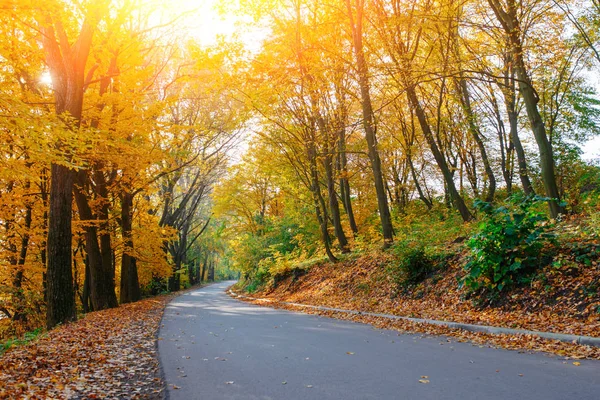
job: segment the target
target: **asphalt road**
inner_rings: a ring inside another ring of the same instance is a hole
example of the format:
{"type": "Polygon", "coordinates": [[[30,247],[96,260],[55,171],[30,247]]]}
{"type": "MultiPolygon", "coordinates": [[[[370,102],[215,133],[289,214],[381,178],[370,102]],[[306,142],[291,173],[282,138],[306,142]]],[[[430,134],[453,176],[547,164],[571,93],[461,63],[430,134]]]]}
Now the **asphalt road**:
{"type": "Polygon", "coordinates": [[[223,282],[185,294],[173,300],[166,308],[159,334],[159,357],[168,387],[168,399],[237,399],[252,400],[283,399],[288,400],[305,399],[528,399],[585,399],[600,400],[600,361],[581,360],[578,367],[568,360],[543,354],[528,354],[476,346],[464,343],[449,342],[446,338],[399,334],[395,331],[375,329],[367,325],[250,305],[231,298],[223,292],[232,282],[223,282]]]}

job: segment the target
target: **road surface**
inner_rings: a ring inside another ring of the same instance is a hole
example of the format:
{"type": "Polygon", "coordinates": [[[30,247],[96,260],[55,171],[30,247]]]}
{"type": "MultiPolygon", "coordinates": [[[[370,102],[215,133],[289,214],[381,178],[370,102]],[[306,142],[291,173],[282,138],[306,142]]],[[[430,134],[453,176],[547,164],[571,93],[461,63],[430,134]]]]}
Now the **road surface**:
{"type": "Polygon", "coordinates": [[[232,282],[222,282],[183,295],[173,300],[166,308],[159,334],[159,357],[166,381],[169,399],[245,400],[372,399],[557,399],[600,400],[600,361],[580,360],[579,367],[569,360],[542,354],[525,354],[514,351],[486,348],[464,343],[449,342],[445,337],[425,337],[372,328],[368,325],[250,305],[231,298],[223,292],[232,282]]]}

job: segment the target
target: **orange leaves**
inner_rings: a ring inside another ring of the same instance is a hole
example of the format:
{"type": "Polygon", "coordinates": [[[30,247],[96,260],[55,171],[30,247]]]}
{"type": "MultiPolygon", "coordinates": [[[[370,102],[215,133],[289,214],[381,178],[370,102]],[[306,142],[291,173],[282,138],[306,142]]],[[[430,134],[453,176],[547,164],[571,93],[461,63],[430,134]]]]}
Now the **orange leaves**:
{"type": "Polygon", "coordinates": [[[69,398],[73,397],[90,398],[136,398],[157,399],[162,398],[163,385],[158,375],[158,362],[156,357],[155,336],[164,305],[170,297],[160,297],[153,300],[145,300],[117,308],[89,314],[79,322],[59,327],[30,345],[11,349],[0,360],[0,399],[29,398],[69,398]]]}

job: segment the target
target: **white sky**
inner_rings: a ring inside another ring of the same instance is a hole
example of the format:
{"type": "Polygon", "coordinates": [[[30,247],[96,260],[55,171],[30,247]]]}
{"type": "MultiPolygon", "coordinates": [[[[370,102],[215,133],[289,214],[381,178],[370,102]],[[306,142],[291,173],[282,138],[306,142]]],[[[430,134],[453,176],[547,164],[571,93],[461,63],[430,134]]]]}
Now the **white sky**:
{"type": "Polygon", "coordinates": [[[235,32],[238,18],[231,15],[220,15],[216,8],[217,0],[173,0],[168,2],[170,8],[175,12],[190,12],[190,16],[184,20],[185,28],[189,31],[189,35],[199,40],[202,45],[214,45],[219,35],[230,36],[235,32]]]}
{"type": "Polygon", "coordinates": [[[600,159],[600,137],[596,137],[588,142],[585,146],[581,147],[584,152],[584,156],[583,154],[584,159],[590,160],[595,159],[600,159]]]}
{"type": "Polygon", "coordinates": [[[223,13],[218,10],[219,3],[227,2],[227,0],[155,0],[161,2],[161,8],[173,16],[187,14],[182,21],[180,31],[188,36],[196,39],[201,44],[205,46],[210,46],[217,43],[218,36],[231,37],[237,34],[244,43],[248,50],[257,50],[264,36],[264,31],[257,27],[250,27],[248,23],[253,19],[249,16],[235,15],[231,13],[223,13]]]}

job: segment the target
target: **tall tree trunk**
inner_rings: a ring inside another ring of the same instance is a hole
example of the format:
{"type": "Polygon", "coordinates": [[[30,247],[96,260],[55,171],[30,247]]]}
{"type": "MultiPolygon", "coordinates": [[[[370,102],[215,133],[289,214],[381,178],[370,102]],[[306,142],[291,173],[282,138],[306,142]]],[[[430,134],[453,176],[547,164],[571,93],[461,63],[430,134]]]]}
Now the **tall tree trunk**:
{"type": "Polygon", "coordinates": [[[425,195],[419,182],[413,159],[413,148],[416,136],[415,116],[414,109],[410,106],[410,128],[405,122],[401,122],[402,127],[401,131],[405,140],[401,144],[405,154],[408,167],[416,189],[420,199],[430,211],[432,209],[433,205],[432,201],[425,195]]]}
{"type": "Polygon", "coordinates": [[[196,260],[191,261],[193,262],[188,263],[188,277],[190,285],[192,286],[196,284],[196,260]]]}
{"type": "MultiPolygon", "coordinates": [[[[509,66],[505,72],[504,85],[505,87],[503,91],[504,95],[504,99],[510,126],[510,137],[515,149],[517,157],[517,163],[519,174],[519,176],[525,195],[535,195],[535,191],[531,182],[529,176],[525,152],[518,134],[518,114],[516,102],[516,94],[514,73],[512,68],[509,66]]],[[[506,64],[513,64],[507,60],[506,64]]]]}
{"type": "Polygon", "coordinates": [[[433,206],[432,202],[426,197],[419,183],[417,175],[415,169],[411,154],[407,152],[407,156],[412,178],[418,193],[420,199],[426,206],[428,210],[431,210],[433,206]]]}
{"type": "Polygon", "coordinates": [[[46,294],[47,308],[46,325],[49,330],[59,323],[74,321],[76,317],[72,272],[71,242],[72,238],[71,224],[72,210],[72,194],[74,174],[69,168],[62,165],[51,164],[50,199],[47,250],[47,264],[46,279],[47,285],[46,294]]]}
{"type": "Polygon", "coordinates": [[[81,300],[84,313],[89,313],[87,312],[93,311],[93,306],[91,302],[90,293],[90,273],[89,262],[87,254],[84,259],[85,271],[84,282],[82,292],[81,300]]]}
{"type": "Polygon", "coordinates": [[[138,301],[141,297],[138,275],[135,256],[133,254],[132,226],[133,206],[133,194],[125,190],[121,197],[121,227],[124,240],[124,250],[121,261],[120,303],[125,303],[138,301]]]}
{"type": "Polygon", "coordinates": [[[429,126],[425,112],[421,106],[416,94],[414,85],[407,84],[406,91],[409,102],[414,110],[426,140],[443,175],[448,195],[454,206],[459,212],[464,222],[470,221],[473,217],[456,188],[452,174],[444,156],[440,150],[429,126]]]}
{"type": "Polygon", "coordinates": [[[179,240],[169,246],[170,252],[175,262],[173,275],[168,279],[169,287],[169,291],[174,292],[181,290],[181,272],[187,260],[188,233],[190,226],[190,219],[186,219],[179,228],[179,240]]]}
{"type": "Polygon", "coordinates": [[[307,144],[307,154],[310,165],[311,173],[311,184],[310,188],[312,193],[315,207],[315,213],[320,226],[321,236],[327,256],[331,262],[337,262],[337,258],[333,254],[331,250],[331,242],[327,226],[328,219],[326,206],[321,191],[316,160],[316,151],[313,138],[307,144]]]}
{"type": "Polygon", "coordinates": [[[114,285],[114,280],[111,280],[110,267],[109,270],[105,270],[106,265],[111,265],[112,261],[111,259],[112,255],[110,251],[108,253],[109,261],[103,260],[103,256],[98,238],[98,227],[94,225],[97,218],[92,211],[84,191],[87,184],[87,173],[84,169],[77,172],[77,185],[74,189],[75,198],[79,213],[80,219],[84,224],[86,248],[86,252],[89,260],[91,297],[94,310],[97,311],[118,306],[114,285]]]}
{"type": "MultiPolygon", "coordinates": [[[[471,103],[471,98],[468,85],[462,66],[462,62],[461,47],[459,41],[460,35],[459,22],[462,17],[462,3],[458,2],[456,10],[456,18],[449,18],[449,46],[452,46],[455,54],[458,73],[458,77],[454,77],[454,81],[462,109],[467,121],[468,131],[473,138],[479,150],[484,166],[485,173],[488,179],[489,185],[485,201],[489,202],[493,201],[496,188],[496,180],[492,169],[478,124],[471,103]]],[[[473,179],[470,184],[475,187],[477,180],[473,179]]],[[[475,160],[473,160],[473,170],[475,173],[476,165],[475,160]]]]}
{"type": "MultiPolygon", "coordinates": [[[[48,198],[49,196],[47,184],[48,184],[47,170],[45,167],[42,171],[42,174],[40,188],[42,203],[44,207],[42,226],[45,232],[48,227],[48,198]]],[[[40,259],[43,266],[47,266],[47,241],[45,237],[41,243],[40,259]]],[[[47,271],[42,272],[42,280],[43,296],[44,302],[47,302],[47,271]]]]}
{"type": "Polygon", "coordinates": [[[404,157],[403,162],[402,169],[400,185],[401,184],[400,192],[401,200],[401,204],[402,210],[405,210],[409,203],[409,199],[410,193],[408,189],[408,184],[410,173],[407,157],[404,157]]]}
{"type": "Polygon", "coordinates": [[[342,226],[339,205],[337,198],[337,194],[335,190],[335,184],[333,174],[332,156],[328,155],[325,160],[325,164],[327,185],[328,192],[329,204],[332,216],[335,234],[342,253],[348,253],[350,250],[348,246],[348,242],[342,226]]]}
{"type": "MultiPolygon", "coordinates": [[[[47,305],[46,324],[49,329],[59,323],[76,320],[75,298],[73,289],[71,244],[72,238],[72,194],[74,179],[74,172],[63,164],[51,164],[51,174],[49,216],[47,248],[47,305]]],[[[65,123],[72,132],[79,129],[81,119],[83,102],[85,69],[95,28],[104,10],[99,9],[90,11],[94,18],[84,18],[77,41],[71,44],[61,21],[54,20],[60,17],[46,13],[40,21],[41,40],[52,79],[55,99],[55,112],[60,117],[67,116],[65,123]]],[[[57,143],[59,148],[65,144],[57,143]]]]}
{"type": "Polygon", "coordinates": [[[387,184],[390,198],[390,203],[395,203],[396,207],[403,212],[402,208],[403,208],[401,197],[401,186],[402,186],[397,165],[394,160],[391,167],[392,180],[394,184],[394,188],[393,193],[387,184]]]}
{"type": "MultiPolygon", "coordinates": [[[[27,255],[30,237],[29,231],[31,227],[32,219],[32,206],[27,202],[24,220],[24,231],[21,237],[21,242],[18,257],[14,260],[16,269],[13,279],[13,302],[15,309],[12,318],[15,321],[24,321],[28,318],[25,309],[25,299],[22,286],[24,275],[24,267],[27,255]]],[[[25,188],[29,190],[30,183],[26,181],[25,188]]]]}
{"type": "Polygon", "coordinates": [[[336,167],[339,180],[340,191],[340,195],[344,209],[348,217],[348,221],[351,229],[355,236],[358,232],[358,228],[356,223],[352,205],[350,185],[349,183],[348,160],[346,150],[346,128],[348,121],[348,113],[346,103],[346,90],[343,83],[343,77],[347,74],[344,72],[336,74],[335,87],[335,98],[337,105],[336,121],[337,141],[337,148],[336,167]]]}
{"type": "Polygon", "coordinates": [[[542,177],[549,205],[551,216],[555,218],[564,211],[560,203],[560,195],[556,181],[553,151],[547,136],[544,122],[540,114],[537,106],[539,99],[535,91],[524,60],[524,50],[521,39],[521,29],[517,14],[517,6],[514,0],[507,0],[508,7],[505,11],[498,0],[488,0],[497,18],[502,25],[510,41],[515,70],[521,95],[524,101],[530,124],[538,147],[542,177]]]}
{"type": "Polygon", "coordinates": [[[358,234],[358,228],[356,223],[352,205],[347,165],[346,142],[346,137],[345,128],[342,127],[339,131],[338,138],[338,167],[339,179],[340,193],[343,205],[349,221],[350,228],[354,234],[358,234]]]}
{"type": "Polygon", "coordinates": [[[513,164],[514,150],[514,146],[513,141],[509,139],[507,146],[506,140],[506,136],[504,132],[505,129],[503,125],[503,121],[500,121],[501,126],[498,132],[501,150],[501,165],[503,177],[505,181],[506,185],[506,191],[508,197],[512,196],[513,191],[512,187],[513,183],[513,164]]]}
{"type": "Polygon", "coordinates": [[[535,190],[530,180],[529,175],[525,153],[522,143],[518,134],[518,120],[517,113],[514,111],[509,112],[510,132],[511,139],[514,145],[517,156],[517,162],[520,180],[525,194],[528,195],[535,195],[535,190]]]}
{"type": "Polygon", "coordinates": [[[339,205],[335,188],[335,183],[333,171],[333,150],[330,139],[330,134],[321,117],[318,118],[320,128],[324,136],[325,148],[325,154],[323,160],[325,171],[329,204],[335,233],[340,249],[341,253],[348,253],[350,250],[348,246],[348,242],[341,223],[341,218],[339,205]]]}
{"type": "Polygon", "coordinates": [[[215,278],[215,263],[214,259],[211,259],[209,264],[208,273],[208,281],[210,282],[214,282],[215,278]]]}
{"type": "MultiPolygon", "coordinates": [[[[513,172],[514,143],[512,139],[507,136],[505,125],[501,115],[497,100],[494,93],[490,89],[490,97],[497,125],[497,134],[500,146],[501,164],[502,174],[506,184],[507,197],[512,196],[513,172]]],[[[503,90],[508,90],[507,88],[503,88],[503,90]]]]}
{"type": "Polygon", "coordinates": [[[95,191],[99,197],[101,203],[96,216],[99,223],[99,237],[100,249],[102,260],[102,269],[107,290],[110,296],[111,307],[115,307],[118,305],[116,295],[113,296],[109,293],[115,293],[115,271],[114,254],[111,243],[111,238],[109,222],[109,192],[107,186],[107,182],[103,172],[104,168],[103,163],[95,166],[93,171],[95,191]]]}
{"type": "Polygon", "coordinates": [[[206,280],[206,275],[208,259],[209,255],[206,251],[202,266],[200,276],[200,282],[202,282],[206,280]]]}
{"type": "Polygon", "coordinates": [[[482,161],[484,165],[484,169],[489,182],[489,186],[486,197],[486,202],[492,202],[494,198],[496,187],[496,179],[490,163],[486,148],[483,142],[481,133],[476,122],[476,117],[471,105],[470,95],[467,82],[461,70],[460,77],[456,83],[462,107],[467,119],[468,127],[469,132],[475,141],[481,155],[482,161]]]}
{"type": "Polygon", "coordinates": [[[371,100],[367,65],[363,47],[363,34],[362,30],[364,6],[364,0],[356,0],[355,5],[356,17],[354,14],[350,0],[346,0],[346,5],[351,27],[356,64],[361,95],[361,100],[363,119],[363,125],[368,148],[368,154],[372,170],[376,193],[384,243],[384,247],[389,247],[393,242],[393,227],[384,184],[380,158],[377,146],[376,125],[374,113],[371,100]]]}
{"type": "Polygon", "coordinates": [[[178,242],[172,246],[174,247],[171,253],[175,262],[173,268],[173,273],[168,279],[168,290],[171,292],[175,292],[180,290],[180,274],[179,270],[181,269],[181,256],[178,251],[178,242]]]}

